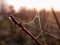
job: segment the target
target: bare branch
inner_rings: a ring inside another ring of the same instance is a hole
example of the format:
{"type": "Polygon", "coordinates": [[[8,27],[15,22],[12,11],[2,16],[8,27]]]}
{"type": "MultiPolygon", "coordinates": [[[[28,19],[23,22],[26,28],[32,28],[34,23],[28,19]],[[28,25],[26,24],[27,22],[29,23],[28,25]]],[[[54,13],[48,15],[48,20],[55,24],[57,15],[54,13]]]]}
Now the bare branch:
{"type": "Polygon", "coordinates": [[[16,17],[11,16],[10,17],[15,24],[22,28],[22,30],[26,32],[34,41],[37,41],[35,42],[39,45],[42,45],[42,43],[35,38],[36,37],[32,35],[34,34],[30,34],[32,33],[27,29],[25,27],[22,23],[17,21],[15,18],[16,17]]]}

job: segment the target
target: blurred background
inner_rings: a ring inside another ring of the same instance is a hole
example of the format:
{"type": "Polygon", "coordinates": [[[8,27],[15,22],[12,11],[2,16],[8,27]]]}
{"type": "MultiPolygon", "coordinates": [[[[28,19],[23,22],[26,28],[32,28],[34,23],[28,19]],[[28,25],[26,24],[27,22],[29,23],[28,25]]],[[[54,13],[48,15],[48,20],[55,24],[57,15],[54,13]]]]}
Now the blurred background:
{"type": "MultiPolygon", "coordinates": [[[[56,11],[58,10],[54,10],[56,15],[56,16],[56,19],[54,15],[51,8],[51,10],[50,11],[50,7],[48,11],[46,8],[41,9],[43,8],[38,9],[38,10],[34,7],[35,8],[31,8],[23,6],[22,6],[18,8],[20,9],[16,10],[17,6],[16,9],[13,4],[15,3],[12,2],[10,6],[8,3],[8,1],[4,0],[0,0],[0,45],[39,45],[27,34],[19,27],[12,22],[9,18],[9,16],[13,15],[16,19],[20,19],[27,29],[34,35],[36,39],[40,41],[42,43],[44,44],[42,45],[60,45],[60,28],[59,28],[57,23],[56,20],[57,17],[59,23],[60,25],[60,19],[59,21],[60,17],[60,10],[56,11]]],[[[16,1],[15,4],[17,4],[16,1]]]]}

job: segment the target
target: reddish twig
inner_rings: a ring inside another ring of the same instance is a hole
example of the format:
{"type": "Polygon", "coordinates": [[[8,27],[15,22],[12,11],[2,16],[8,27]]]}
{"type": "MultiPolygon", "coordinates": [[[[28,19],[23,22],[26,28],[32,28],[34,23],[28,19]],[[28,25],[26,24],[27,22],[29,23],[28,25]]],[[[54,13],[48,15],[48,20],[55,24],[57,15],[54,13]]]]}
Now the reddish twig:
{"type": "Polygon", "coordinates": [[[54,8],[51,8],[54,16],[59,29],[60,31],[60,25],[59,20],[58,20],[56,15],[53,9],[54,8]]]}
{"type": "Polygon", "coordinates": [[[43,45],[42,44],[39,40],[37,40],[33,34],[27,29],[25,27],[22,23],[17,21],[14,16],[10,16],[10,17],[14,23],[20,27],[21,29],[22,27],[22,30],[26,32],[34,41],[37,41],[35,42],[39,45],[43,45]]]}

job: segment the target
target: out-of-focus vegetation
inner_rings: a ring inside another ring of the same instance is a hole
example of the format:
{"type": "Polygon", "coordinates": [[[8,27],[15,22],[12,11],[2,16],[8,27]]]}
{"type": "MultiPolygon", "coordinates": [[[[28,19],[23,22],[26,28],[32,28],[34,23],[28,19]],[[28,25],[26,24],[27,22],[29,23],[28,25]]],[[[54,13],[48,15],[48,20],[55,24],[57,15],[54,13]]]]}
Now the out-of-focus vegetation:
{"type": "MultiPolygon", "coordinates": [[[[2,8],[2,11],[0,13],[0,45],[39,45],[35,43],[37,42],[32,41],[34,40],[30,38],[32,37],[30,37],[23,31],[22,30],[22,29],[18,27],[18,26],[11,22],[11,19],[10,21],[8,17],[11,15],[15,16],[17,19],[21,19],[26,28],[29,29],[30,32],[39,40],[44,44],[42,45],[60,45],[60,30],[58,29],[58,25],[57,25],[54,17],[52,11],[47,11],[44,9],[39,11],[39,13],[37,16],[37,11],[34,7],[34,9],[31,9],[21,8],[20,11],[19,11],[15,13],[15,12],[12,6],[10,6],[8,10],[4,8],[2,8]],[[45,30],[41,29],[41,27],[42,26],[45,30]],[[40,27],[40,23],[42,25],[40,27]],[[40,19],[40,22],[39,21],[40,19]]],[[[57,17],[60,23],[59,17],[60,19],[60,12],[56,12],[57,17]]]]}

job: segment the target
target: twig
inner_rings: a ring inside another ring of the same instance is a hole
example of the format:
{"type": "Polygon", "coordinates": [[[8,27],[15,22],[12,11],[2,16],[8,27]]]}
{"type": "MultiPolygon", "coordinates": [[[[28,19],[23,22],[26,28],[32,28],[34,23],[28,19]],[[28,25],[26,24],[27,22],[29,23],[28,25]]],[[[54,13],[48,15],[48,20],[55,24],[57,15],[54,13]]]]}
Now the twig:
{"type": "Polygon", "coordinates": [[[11,16],[10,17],[15,24],[22,28],[22,30],[26,32],[34,41],[37,41],[35,42],[39,45],[42,45],[42,43],[35,38],[36,37],[32,35],[34,34],[30,34],[32,33],[27,29],[25,27],[22,23],[17,21],[15,18],[16,17],[11,16]]]}
{"type": "Polygon", "coordinates": [[[51,8],[54,16],[57,24],[59,28],[60,31],[60,24],[54,11],[53,8],[51,8]]]}

